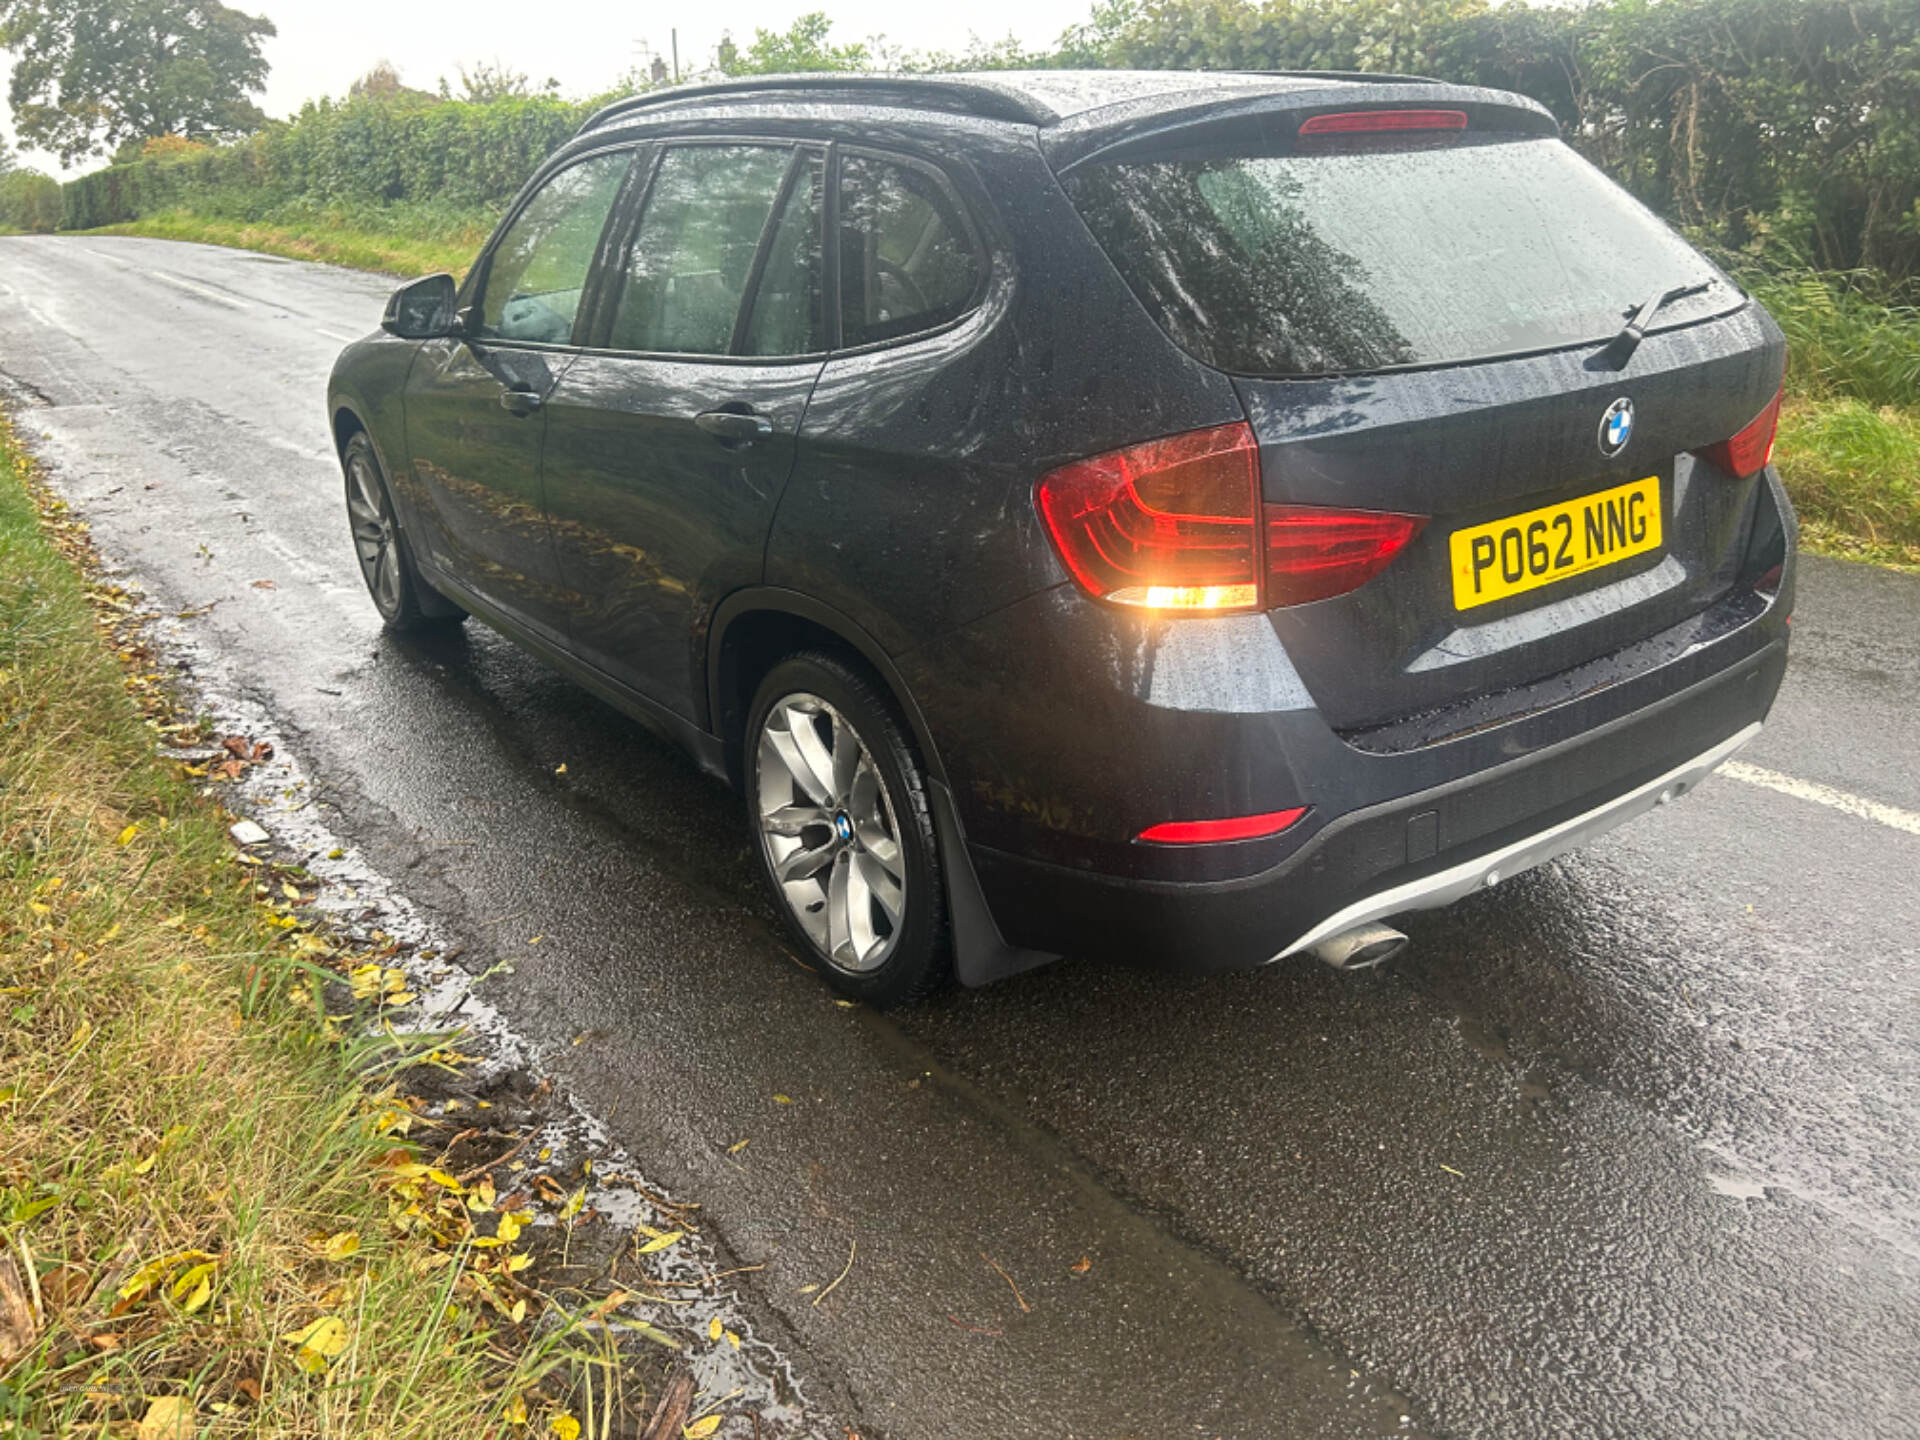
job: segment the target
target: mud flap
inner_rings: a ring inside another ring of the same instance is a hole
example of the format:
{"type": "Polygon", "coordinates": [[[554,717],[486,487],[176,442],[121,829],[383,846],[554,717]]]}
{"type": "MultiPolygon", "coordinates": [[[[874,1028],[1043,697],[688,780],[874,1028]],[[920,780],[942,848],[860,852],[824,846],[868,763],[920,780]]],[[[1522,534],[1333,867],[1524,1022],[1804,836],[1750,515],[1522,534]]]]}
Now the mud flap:
{"type": "Polygon", "coordinates": [[[968,855],[953,799],[944,782],[928,781],[945,872],[956,976],[963,985],[974,989],[1039,967],[1061,958],[1055,954],[1008,945],[993,918],[968,855]]]}

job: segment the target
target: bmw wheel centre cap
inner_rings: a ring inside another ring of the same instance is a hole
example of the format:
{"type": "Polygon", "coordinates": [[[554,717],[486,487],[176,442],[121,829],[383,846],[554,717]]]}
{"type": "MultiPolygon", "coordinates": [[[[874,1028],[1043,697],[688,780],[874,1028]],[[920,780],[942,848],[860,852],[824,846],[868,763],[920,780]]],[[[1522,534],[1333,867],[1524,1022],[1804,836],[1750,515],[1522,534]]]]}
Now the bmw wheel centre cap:
{"type": "Polygon", "coordinates": [[[1599,429],[1599,448],[1604,455],[1610,458],[1620,453],[1630,441],[1634,424],[1634,406],[1630,399],[1623,397],[1614,401],[1603,414],[1599,429]]]}

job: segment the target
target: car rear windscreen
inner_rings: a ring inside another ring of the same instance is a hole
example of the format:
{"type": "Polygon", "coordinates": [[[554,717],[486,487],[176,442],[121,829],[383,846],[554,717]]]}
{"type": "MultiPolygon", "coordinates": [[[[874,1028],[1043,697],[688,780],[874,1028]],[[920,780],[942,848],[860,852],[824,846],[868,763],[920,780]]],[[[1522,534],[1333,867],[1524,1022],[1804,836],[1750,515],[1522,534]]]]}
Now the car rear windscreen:
{"type": "Polygon", "coordinates": [[[1299,376],[1454,363],[1601,341],[1620,330],[1630,310],[1674,287],[1710,282],[1703,291],[1663,305],[1649,330],[1697,321],[1745,303],[1738,288],[1659,220],[1557,139],[1507,136],[1463,136],[1438,144],[1420,142],[1331,147],[1306,153],[1191,151],[1091,165],[1066,177],[1069,192],[1093,233],[1140,300],[1179,344],[1195,357],[1234,374],[1299,376]]]}

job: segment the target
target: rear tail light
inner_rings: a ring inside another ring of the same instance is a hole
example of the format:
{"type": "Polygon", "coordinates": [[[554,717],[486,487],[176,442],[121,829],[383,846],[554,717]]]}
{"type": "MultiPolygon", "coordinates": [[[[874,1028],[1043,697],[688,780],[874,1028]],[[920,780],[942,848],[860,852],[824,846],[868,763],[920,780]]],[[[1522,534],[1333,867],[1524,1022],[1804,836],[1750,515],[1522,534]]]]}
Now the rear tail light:
{"type": "Polygon", "coordinates": [[[1262,814],[1222,819],[1160,823],[1143,830],[1137,838],[1148,843],[1174,844],[1215,843],[1264,837],[1280,833],[1297,823],[1307,812],[1306,806],[1262,814]]]}
{"type": "Polygon", "coordinates": [[[1467,129],[1468,117],[1464,111],[1445,109],[1381,109],[1361,111],[1325,113],[1312,116],[1302,123],[1298,132],[1301,136],[1393,132],[1454,131],[1467,129]]]}
{"type": "Polygon", "coordinates": [[[1238,423],[1181,434],[1078,461],[1046,474],[1036,490],[1039,509],[1065,565],[1082,587],[1097,598],[1124,605],[1175,610],[1251,610],[1260,606],[1255,515],[1259,499],[1258,450],[1249,426],[1238,423]]]}
{"type": "Polygon", "coordinates": [[[1263,504],[1257,440],[1243,421],[1167,437],[1071,463],[1043,475],[1035,492],[1038,509],[1062,561],[1081,588],[1098,600],[1131,607],[1186,613],[1240,612],[1323,599],[1348,592],[1369,580],[1418,534],[1425,518],[1384,512],[1263,504]]]}
{"type": "Polygon", "coordinates": [[[1295,605],[1336,596],[1358,588],[1379,573],[1424,527],[1425,517],[1388,512],[1349,511],[1316,507],[1272,505],[1266,506],[1266,599],[1269,606],[1295,605]]]}
{"type": "Polygon", "coordinates": [[[1764,469],[1772,460],[1783,393],[1783,388],[1754,419],[1729,439],[1694,452],[1717,467],[1743,480],[1764,469]]]}

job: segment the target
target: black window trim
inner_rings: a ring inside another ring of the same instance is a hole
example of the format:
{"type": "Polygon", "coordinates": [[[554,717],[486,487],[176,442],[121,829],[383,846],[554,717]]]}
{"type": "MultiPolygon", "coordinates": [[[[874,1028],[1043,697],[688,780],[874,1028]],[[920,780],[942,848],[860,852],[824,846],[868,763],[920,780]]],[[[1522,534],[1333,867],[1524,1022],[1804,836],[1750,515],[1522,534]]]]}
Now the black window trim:
{"type": "MultiPolygon", "coordinates": [[[[628,209],[596,278],[593,323],[581,353],[614,358],[726,366],[772,367],[822,363],[832,347],[796,355],[756,356],[731,353],[742,341],[741,323],[751,315],[778,211],[805,165],[826,151],[829,174],[831,143],[809,138],[741,134],[661,137],[645,142],[653,152],[634,174],[644,176],[620,202],[628,209]],[[652,194],[653,185],[668,150],[704,146],[753,147],[788,151],[792,153],[757,246],[726,355],[616,348],[610,342],[620,288],[652,194]]],[[[834,316],[825,317],[829,342],[838,335],[834,316]]],[[[820,210],[823,231],[828,205],[823,203],[820,210]]],[[[827,265],[822,234],[822,265],[827,265]]]]}
{"type": "Polygon", "coordinates": [[[463,318],[463,333],[456,337],[470,346],[543,352],[575,353],[581,350],[585,317],[590,314],[610,239],[620,231],[623,206],[627,203],[638,168],[639,153],[647,148],[647,142],[626,139],[572,154],[534,178],[495,228],[458,293],[455,312],[463,318]],[[567,343],[493,337],[474,333],[497,249],[529,205],[562,173],[592,159],[621,151],[628,155],[628,169],[610,207],[583,284],[582,301],[567,343]]]}
{"type": "Polygon", "coordinates": [[[976,316],[986,301],[994,276],[994,255],[973,212],[943,167],[913,154],[860,144],[835,143],[830,148],[827,204],[822,208],[829,220],[826,255],[830,284],[832,358],[866,355],[924,341],[957,328],[976,316]],[[930,177],[947,197],[961,223],[963,235],[980,265],[975,287],[961,311],[950,319],[925,329],[851,346],[844,345],[840,255],[841,160],[850,153],[917,170],[930,177]]]}

